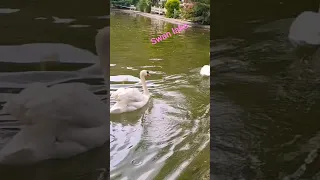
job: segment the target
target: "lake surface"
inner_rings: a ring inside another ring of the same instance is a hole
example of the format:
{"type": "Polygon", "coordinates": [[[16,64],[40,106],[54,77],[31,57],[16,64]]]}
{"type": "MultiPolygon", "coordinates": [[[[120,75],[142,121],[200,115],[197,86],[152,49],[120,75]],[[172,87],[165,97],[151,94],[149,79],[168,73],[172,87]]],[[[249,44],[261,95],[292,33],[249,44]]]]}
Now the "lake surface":
{"type": "MultiPolygon", "coordinates": [[[[31,83],[36,82],[42,82],[48,85],[53,85],[61,83],[68,83],[81,82],[90,85],[90,90],[105,99],[106,97],[107,88],[104,84],[100,69],[96,68],[89,72],[80,69],[93,65],[97,59],[95,51],[94,40],[97,30],[109,25],[109,5],[104,1],[96,1],[96,4],[80,4],[83,2],[73,1],[54,1],[50,2],[36,1],[31,2],[9,1],[5,0],[0,2],[0,20],[1,24],[0,29],[1,36],[0,49],[0,100],[2,105],[11,97],[18,93],[25,88],[31,83]]],[[[88,180],[89,179],[95,180],[109,170],[109,143],[104,146],[72,158],[63,160],[52,160],[33,165],[23,166],[0,166],[0,179],[13,180],[55,180],[59,179],[63,180],[78,179],[88,180]]],[[[20,129],[19,121],[8,115],[1,114],[0,119],[0,150],[20,129]]]]}
{"type": "MultiPolygon", "coordinates": [[[[211,90],[212,127],[211,132],[211,178],[216,180],[237,179],[244,179],[248,180],[255,179],[263,180],[280,179],[286,180],[291,179],[319,179],[319,152],[320,136],[319,128],[320,124],[318,107],[320,109],[318,75],[318,65],[319,55],[306,57],[311,63],[307,65],[300,62],[300,57],[288,40],[288,30],[294,17],[290,18],[279,17],[271,17],[276,20],[270,21],[270,17],[266,18],[261,17],[258,21],[247,21],[234,20],[233,25],[237,23],[241,30],[237,32],[230,30],[219,37],[211,41],[211,65],[212,69],[211,90]],[[309,69],[315,70],[315,74],[310,73],[309,69]]],[[[227,23],[225,28],[229,29],[227,23]]],[[[253,19],[256,14],[252,14],[253,19]]]]}
{"type": "MultiPolygon", "coordinates": [[[[127,14],[119,12],[111,12],[111,35],[110,90],[114,91],[121,87],[136,87],[141,89],[138,77],[141,70],[149,70],[152,76],[147,78],[147,87],[153,96],[145,108],[134,112],[117,115],[111,115],[110,130],[110,167],[111,179],[128,180],[170,179],[199,178],[209,172],[209,126],[210,122],[209,115],[209,93],[210,81],[208,77],[201,77],[199,73],[202,66],[209,63],[209,30],[189,28],[182,33],[173,35],[167,39],[152,46],[150,39],[170,31],[175,25],[161,21],[148,18],[133,14],[127,14]]],[[[112,98],[110,108],[115,102],[112,98]]]]}

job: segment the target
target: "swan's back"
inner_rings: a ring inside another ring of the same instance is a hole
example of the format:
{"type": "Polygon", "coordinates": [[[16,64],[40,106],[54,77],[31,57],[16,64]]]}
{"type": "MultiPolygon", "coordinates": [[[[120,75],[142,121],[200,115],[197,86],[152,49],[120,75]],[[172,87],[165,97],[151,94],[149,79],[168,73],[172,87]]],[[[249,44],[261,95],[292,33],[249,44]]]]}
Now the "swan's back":
{"type": "Polygon", "coordinates": [[[210,76],[210,66],[209,65],[205,65],[201,68],[200,73],[200,75],[205,76],[210,76]]]}
{"type": "Polygon", "coordinates": [[[44,84],[40,83],[33,83],[28,87],[20,92],[20,93],[13,96],[3,107],[3,111],[10,114],[15,118],[21,122],[23,124],[34,124],[33,119],[26,118],[26,112],[27,114],[29,108],[29,104],[33,102],[37,102],[45,100],[49,96],[46,96],[48,89],[44,84]]]}
{"type": "Polygon", "coordinates": [[[116,101],[118,102],[122,101],[121,102],[125,101],[126,102],[139,102],[144,101],[145,97],[145,95],[136,88],[127,88],[125,89],[119,89],[119,91],[116,91],[114,96],[115,96],[116,101]]]}
{"type": "Polygon", "coordinates": [[[41,122],[45,123],[45,121],[67,121],[68,123],[75,124],[78,126],[89,127],[93,127],[105,123],[105,119],[102,117],[108,117],[106,105],[95,95],[87,89],[84,85],[78,84],[60,84],[49,88],[40,84],[34,84],[17,95],[10,101],[6,104],[4,110],[25,124],[33,124],[41,122]]]}
{"type": "Polygon", "coordinates": [[[122,93],[124,90],[125,92],[125,88],[120,88],[115,91],[111,93],[110,98],[112,98],[116,100],[118,99],[118,95],[122,93]]]}
{"type": "Polygon", "coordinates": [[[44,104],[39,104],[30,109],[29,115],[35,117],[40,113],[44,113],[37,110],[42,107],[39,106],[43,106],[45,110],[49,110],[45,114],[51,113],[54,119],[62,121],[67,121],[69,124],[69,126],[90,127],[94,127],[99,126],[106,123],[106,118],[108,118],[107,105],[100,100],[100,98],[88,90],[88,88],[82,84],[61,84],[50,87],[48,92],[55,95],[51,101],[44,104]]]}
{"type": "Polygon", "coordinates": [[[308,44],[312,45],[316,45],[320,44],[320,13],[313,12],[309,11],[304,11],[306,12],[301,13],[293,22],[290,27],[289,34],[288,36],[291,42],[295,45],[304,45],[308,44]]]}
{"type": "Polygon", "coordinates": [[[134,111],[146,105],[150,97],[150,95],[146,95],[141,92],[136,88],[131,88],[123,89],[125,88],[120,88],[115,92],[114,92],[112,96],[116,100],[116,104],[113,105],[110,110],[110,113],[114,114],[117,113],[129,112],[134,111]]]}
{"type": "Polygon", "coordinates": [[[6,110],[23,122],[27,119],[28,124],[6,144],[0,152],[0,163],[11,164],[29,163],[47,159],[66,158],[82,153],[92,148],[102,146],[109,138],[109,129],[107,124],[109,115],[107,109],[107,105],[102,102],[98,97],[88,90],[86,85],[80,84],[60,84],[49,88],[40,84],[34,84],[17,95],[6,105],[6,110]]]}

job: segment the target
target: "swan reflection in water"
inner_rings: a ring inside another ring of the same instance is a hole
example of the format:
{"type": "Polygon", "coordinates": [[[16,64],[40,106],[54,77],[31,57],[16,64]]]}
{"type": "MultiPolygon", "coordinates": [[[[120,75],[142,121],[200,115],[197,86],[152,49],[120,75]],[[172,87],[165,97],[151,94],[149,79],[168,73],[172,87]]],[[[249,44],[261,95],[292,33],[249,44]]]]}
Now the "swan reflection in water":
{"type": "MultiPolygon", "coordinates": [[[[60,169],[63,173],[63,167],[66,168],[78,169],[81,173],[88,172],[92,173],[95,172],[104,174],[107,169],[96,169],[96,162],[89,165],[77,164],[76,162],[90,157],[87,162],[97,161],[100,167],[106,168],[109,161],[109,155],[105,155],[107,159],[102,160],[101,153],[96,153],[102,149],[108,153],[107,145],[109,138],[109,113],[107,104],[102,102],[100,98],[91,92],[86,84],[72,83],[59,84],[48,87],[44,84],[38,83],[34,83],[10,99],[3,107],[3,112],[8,113],[20,122],[22,128],[13,138],[8,141],[0,151],[1,174],[11,171],[8,165],[28,165],[41,162],[30,167],[44,168],[53,166],[55,170],[60,169]],[[81,154],[95,148],[89,155],[81,154]],[[100,157],[95,157],[95,153],[100,154],[100,157]],[[56,162],[62,167],[55,167],[56,162]],[[96,170],[90,171],[94,166],[96,170]],[[59,161],[54,159],[65,159],[59,161]],[[80,170],[78,168],[86,168],[80,170]],[[97,147],[102,147],[96,150],[97,147]],[[42,162],[44,160],[51,160],[42,162]],[[72,160],[65,158],[71,158],[72,160]]],[[[99,58],[102,71],[106,80],[106,70],[109,65],[109,26],[100,30],[96,36],[96,48],[99,58]]],[[[52,168],[49,168],[41,174],[36,173],[36,177],[27,177],[33,179],[47,179],[42,176],[50,176],[52,168]]],[[[29,168],[24,167],[21,171],[28,173],[29,168]]],[[[9,176],[19,176],[23,177],[23,173],[9,176]]]]}

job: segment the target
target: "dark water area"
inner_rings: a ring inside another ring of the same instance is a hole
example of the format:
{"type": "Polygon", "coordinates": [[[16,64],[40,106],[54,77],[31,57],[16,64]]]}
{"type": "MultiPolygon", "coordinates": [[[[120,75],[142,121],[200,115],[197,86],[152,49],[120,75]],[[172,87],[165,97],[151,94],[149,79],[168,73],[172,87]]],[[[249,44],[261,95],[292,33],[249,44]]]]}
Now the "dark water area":
{"type": "MultiPolygon", "coordinates": [[[[4,0],[0,2],[0,32],[1,36],[0,43],[0,104],[3,104],[26,88],[32,83],[39,82],[43,83],[49,86],[64,83],[83,83],[88,85],[91,92],[99,96],[102,100],[106,98],[107,87],[104,83],[100,68],[84,69],[95,64],[98,58],[96,54],[95,45],[95,37],[97,30],[110,25],[110,21],[109,17],[110,13],[109,1],[100,0],[92,2],[71,0],[67,1],[55,0],[57,1],[40,1],[36,0],[30,1],[4,0]]],[[[107,174],[109,167],[109,141],[103,146],[63,160],[50,160],[23,166],[0,165],[0,179],[7,180],[16,180],[20,179],[27,180],[53,180],[62,179],[69,180],[73,179],[84,180],[100,180],[107,179],[107,174]]],[[[0,115],[0,151],[21,129],[21,125],[18,120],[1,112],[0,115]]]]}
{"type": "Polygon", "coordinates": [[[294,17],[298,15],[301,11],[318,11],[319,1],[317,0],[309,0],[302,3],[298,1],[284,0],[273,0],[265,1],[247,0],[243,1],[231,0],[227,0],[223,1],[211,1],[211,21],[212,27],[210,30],[211,39],[216,39],[221,37],[235,35],[240,36],[244,36],[250,34],[250,28],[257,26],[259,24],[261,24],[284,18],[294,17]]]}
{"type": "Polygon", "coordinates": [[[22,44],[31,42],[49,42],[54,43],[56,42],[61,43],[72,44],[76,42],[82,48],[90,49],[91,51],[95,51],[93,43],[88,43],[88,41],[93,41],[93,38],[96,33],[96,29],[85,29],[74,31],[72,36],[70,36],[70,29],[65,29],[65,23],[53,23],[47,20],[43,19],[43,17],[50,18],[53,16],[61,17],[74,18],[79,22],[73,22],[70,24],[76,24],[80,22],[83,24],[95,24],[99,30],[105,26],[109,26],[109,21],[103,16],[110,14],[109,2],[101,0],[94,1],[94,3],[90,3],[83,1],[70,0],[68,1],[36,1],[38,0],[30,1],[15,1],[6,0],[1,1],[0,8],[7,9],[16,9],[20,11],[12,13],[0,13],[1,43],[9,45],[16,44],[22,44]]]}
{"type": "Polygon", "coordinates": [[[211,135],[211,179],[218,180],[240,179],[251,180],[272,180],[279,179],[284,180],[295,179],[304,180],[319,179],[319,161],[320,133],[319,110],[320,106],[319,95],[319,76],[311,71],[317,72],[319,55],[305,53],[309,55],[308,60],[312,64],[305,64],[301,62],[301,57],[297,56],[296,50],[288,39],[288,32],[291,24],[295,17],[302,12],[312,10],[317,12],[319,4],[309,1],[304,4],[292,3],[287,1],[255,2],[232,2],[228,9],[225,1],[211,7],[218,9],[217,14],[212,16],[216,23],[212,22],[211,35],[211,135]]]}

